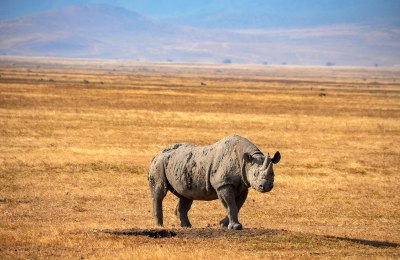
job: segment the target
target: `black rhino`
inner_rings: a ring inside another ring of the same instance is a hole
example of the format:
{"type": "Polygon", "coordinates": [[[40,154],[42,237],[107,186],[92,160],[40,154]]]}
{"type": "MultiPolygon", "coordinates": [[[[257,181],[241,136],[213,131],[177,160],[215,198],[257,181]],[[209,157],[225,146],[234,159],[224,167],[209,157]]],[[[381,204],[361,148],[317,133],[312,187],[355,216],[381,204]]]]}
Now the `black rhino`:
{"type": "Polygon", "coordinates": [[[188,212],[194,200],[211,200],[220,199],[227,212],[227,216],[220,221],[220,226],[238,230],[243,228],[238,219],[238,214],[247,197],[249,186],[260,192],[268,192],[273,188],[274,180],[273,164],[277,164],[282,156],[277,151],[273,157],[265,156],[256,146],[247,139],[236,135],[226,137],[212,145],[200,147],[185,143],[174,144],[168,147],[154,157],[149,168],[148,180],[151,192],[153,207],[153,215],[155,219],[156,225],[163,226],[163,217],[162,202],[168,190],[180,198],[175,211],[181,222],[181,227],[192,227],[188,218],[188,212]]]}

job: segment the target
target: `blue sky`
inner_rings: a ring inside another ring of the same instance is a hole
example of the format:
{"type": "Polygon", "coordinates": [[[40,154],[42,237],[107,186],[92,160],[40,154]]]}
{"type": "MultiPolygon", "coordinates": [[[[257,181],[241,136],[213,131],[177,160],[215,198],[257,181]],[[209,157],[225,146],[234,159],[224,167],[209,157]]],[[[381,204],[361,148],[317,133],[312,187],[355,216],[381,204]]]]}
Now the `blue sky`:
{"type": "Polygon", "coordinates": [[[246,12],[247,14],[256,13],[278,15],[286,19],[304,17],[310,18],[311,16],[315,17],[312,23],[324,22],[324,19],[331,19],[333,23],[338,21],[363,23],[364,22],[394,23],[399,24],[400,16],[400,0],[289,0],[189,0],[81,0],[1,0],[0,19],[8,19],[18,16],[22,16],[70,5],[93,3],[105,3],[120,6],[139,13],[148,16],[158,19],[176,20],[191,23],[195,17],[201,15],[214,14],[220,12],[246,12]],[[188,18],[192,16],[192,21],[188,18]]]}

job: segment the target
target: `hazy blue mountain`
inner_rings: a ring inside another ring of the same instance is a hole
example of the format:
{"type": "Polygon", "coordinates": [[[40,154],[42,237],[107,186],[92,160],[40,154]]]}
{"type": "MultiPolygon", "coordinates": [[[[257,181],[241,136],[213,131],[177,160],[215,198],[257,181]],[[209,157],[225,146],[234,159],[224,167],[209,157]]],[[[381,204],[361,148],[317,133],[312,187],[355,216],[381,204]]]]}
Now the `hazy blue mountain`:
{"type": "Polygon", "coordinates": [[[400,1],[352,0],[298,0],[294,1],[278,0],[256,1],[245,2],[239,1],[235,4],[228,5],[223,8],[212,10],[204,10],[194,13],[183,14],[167,18],[166,20],[197,27],[208,28],[295,28],[337,24],[381,24],[400,25],[400,1]]]}
{"type": "MultiPolygon", "coordinates": [[[[400,29],[395,22],[358,22],[360,18],[351,22],[346,18],[339,23],[336,17],[330,18],[325,14],[320,15],[325,17],[326,23],[320,23],[312,19],[320,6],[302,5],[302,0],[290,5],[288,1],[282,0],[279,8],[275,7],[272,15],[268,9],[262,9],[263,1],[251,1],[251,5],[240,8],[244,1],[231,1],[229,8],[218,11],[224,1],[214,1],[220,5],[205,1],[209,5],[202,5],[204,10],[193,9],[191,13],[187,12],[180,18],[176,15],[171,18],[172,11],[166,7],[164,16],[158,15],[160,19],[155,19],[155,14],[151,17],[120,7],[104,4],[83,4],[47,10],[43,12],[0,21],[0,55],[47,56],[85,58],[128,59],[134,60],[196,62],[220,63],[228,59],[235,63],[253,63],[315,65],[324,65],[328,63],[339,65],[394,65],[400,63],[400,29]],[[297,10],[300,15],[287,17],[287,10],[297,10]],[[306,6],[313,15],[304,17],[306,6]],[[253,8],[259,11],[250,12],[253,8]]],[[[322,1],[327,9],[332,1],[322,1]]],[[[133,4],[147,2],[132,0],[133,4]]],[[[60,5],[64,1],[52,1],[60,5]]],[[[191,7],[199,3],[193,0],[191,7]]],[[[117,1],[120,5],[126,1],[117,1]]],[[[165,7],[160,3],[159,8],[165,7]]]]}
{"type": "Polygon", "coordinates": [[[148,18],[123,8],[100,4],[89,4],[87,5],[71,6],[25,17],[20,17],[0,22],[0,50],[2,54],[13,55],[33,55],[75,57],[101,57],[108,58],[125,56],[131,58],[131,53],[147,45],[151,47],[151,39],[156,36],[161,38],[165,36],[171,37],[178,31],[177,27],[148,18]]]}

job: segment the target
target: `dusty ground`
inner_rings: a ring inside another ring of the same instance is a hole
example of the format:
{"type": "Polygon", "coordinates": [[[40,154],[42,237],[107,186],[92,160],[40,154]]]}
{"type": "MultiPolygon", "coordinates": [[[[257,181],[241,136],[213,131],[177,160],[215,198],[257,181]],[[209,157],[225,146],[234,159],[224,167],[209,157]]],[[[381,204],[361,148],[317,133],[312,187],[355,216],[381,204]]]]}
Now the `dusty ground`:
{"type": "Polygon", "coordinates": [[[400,200],[399,191],[400,147],[400,70],[383,68],[339,68],[247,66],[200,66],[180,64],[152,64],[121,62],[100,62],[17,59],[0,59],[0,258],[178,258],[234,258],[371,257],[400,258],[400,200]],[[199,145],[210,144],[233,132],[247,137],[265,152],[281,151],[282,160],[275,168],[276,176],[274,190],[266,195],[251,191],[239,217],[245,229],[239,232],[220,229],[216,223],[226,214],[219,202],[195,202],[189,214],[194,229],[181,229],[172,211],[178,200],[171,194],[165,200],[165,229],[155,229],[150,211],[150,199],[146,178],[147,167],[155,154],[169,144],[184,141],[199,145]]]}

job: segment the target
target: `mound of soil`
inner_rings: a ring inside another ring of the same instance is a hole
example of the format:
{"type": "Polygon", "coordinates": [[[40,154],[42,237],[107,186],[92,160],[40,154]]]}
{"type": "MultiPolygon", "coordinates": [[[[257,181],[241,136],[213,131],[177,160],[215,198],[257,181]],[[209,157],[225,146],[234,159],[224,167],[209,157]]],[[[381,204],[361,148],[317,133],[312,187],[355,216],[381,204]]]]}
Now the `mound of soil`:
{"type": "Polygon", "coordinates": [[[134,236],[145,236],[153,238],[169,238],[173,237],[182,238],[208,238],[240,236],[252,237],[256,236],[271,235],[275,235],[285,233],[288,231],[282,230],[258,229],[254,228],[246,229],[238,231],[219,228],[214,229],[212,228],[192,228],[190,229],[128,229],[104,230],[96,231],[96,233],[103,233],[115,235],[134,236]]]}
{"type": "Polygon", "coordinates": [[[299,233],[283,230],[251,228],[240,230],[232,230],[221,228],[184,228],[180,229],[118,229],[96,230],[95,233],[99,233],[124,236],[143,236],[157,239],[164,238],[173,238],[173,237],[186,239],[203,238],[236,237],[247,237],[268,236],[291,235],[294,237],[298,237],[309,240],[323,239],[333,241],[343,241],[370,246],[378,248],[400,247],[400,244],[392,242],[358,239],[354,238],[331,236],[324,235],[326,236],[299,233]]]}

